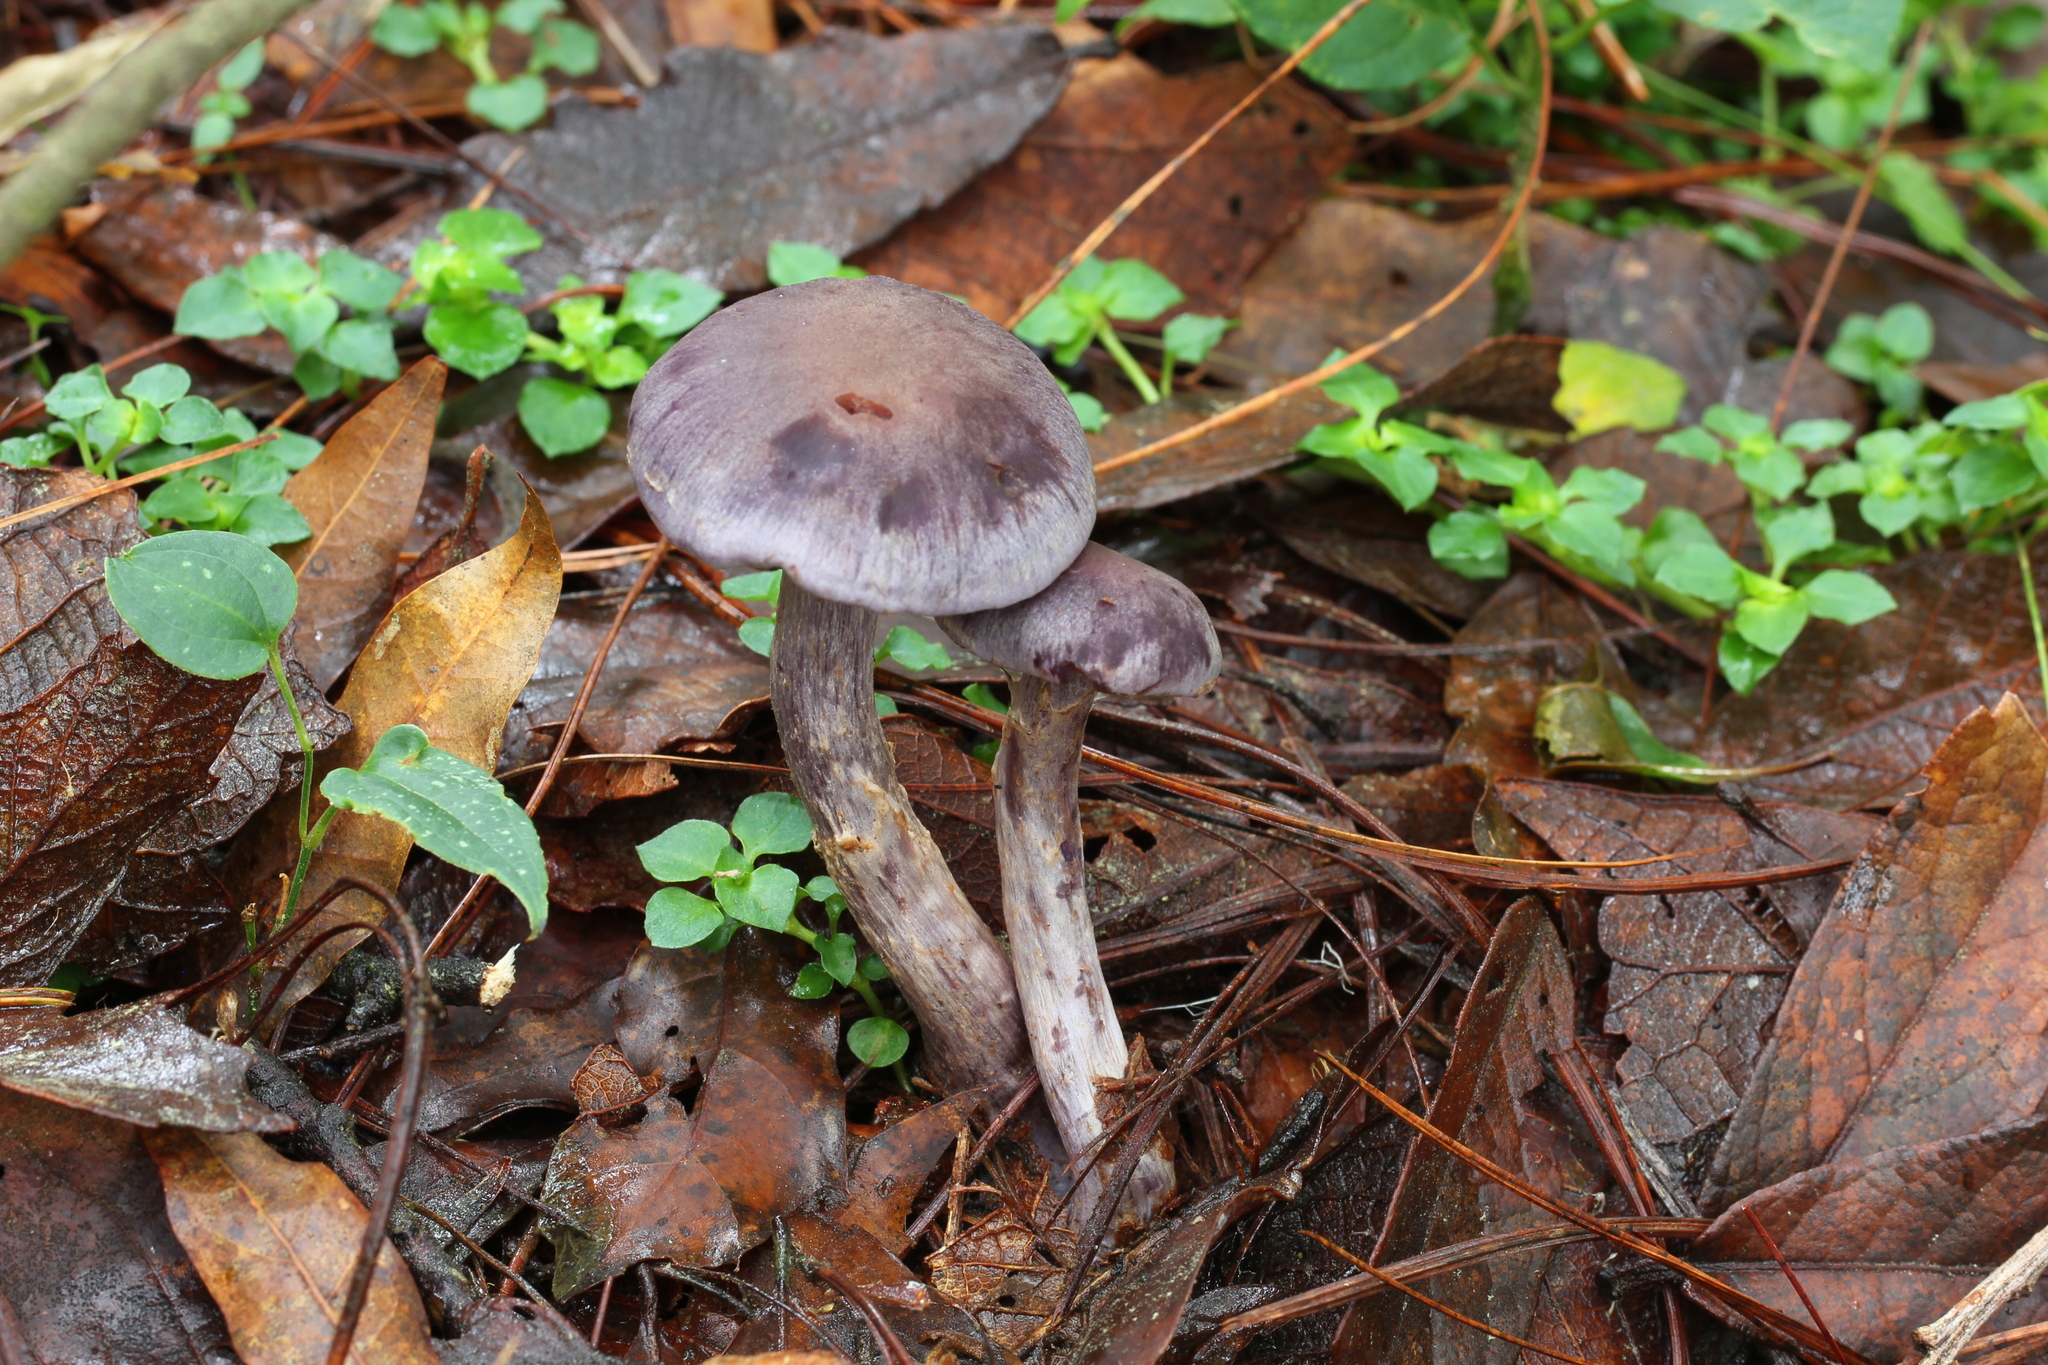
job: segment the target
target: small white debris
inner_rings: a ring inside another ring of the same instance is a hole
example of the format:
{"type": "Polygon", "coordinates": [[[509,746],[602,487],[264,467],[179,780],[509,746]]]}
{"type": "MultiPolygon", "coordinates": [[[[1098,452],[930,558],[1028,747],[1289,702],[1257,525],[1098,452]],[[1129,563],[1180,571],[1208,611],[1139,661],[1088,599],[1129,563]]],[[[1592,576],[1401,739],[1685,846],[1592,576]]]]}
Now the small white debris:
{"type": "Polygon", "coordinates": [[[514,960],[517,949],[517,944],[486,970],[479,991],[479,1002],[485,1009],[494,1009],[509,993],[515,981],[516,970],[514,960]]]}

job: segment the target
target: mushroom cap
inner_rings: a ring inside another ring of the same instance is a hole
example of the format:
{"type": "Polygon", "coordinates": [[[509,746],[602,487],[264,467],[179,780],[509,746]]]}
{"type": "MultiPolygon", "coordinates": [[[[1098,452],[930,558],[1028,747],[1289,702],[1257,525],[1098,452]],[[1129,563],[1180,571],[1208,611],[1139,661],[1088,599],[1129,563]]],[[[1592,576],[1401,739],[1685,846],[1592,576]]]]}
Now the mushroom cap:
{"type": "Polygon", "coordinates": [[[668,351],[641,381],[630,411],[629,458],[644,506],[673,543],[716,565],[779,568],[814,596],[884,612],[957,613],[1005,605],[1041,590],[1078,554],[1095,522],[1094,479],[1088,443],[1064,393],[1029,348],[975,310],[939,294],[883,277],[822,279],[757,295],[714,314],[668,351]]]}
{"type": "Polygon", "coordinates": [[[1221,670],[1220,649],[1211,620],[1194,593],[1173,577],[1091,541],[1049,587],[1022,602],[970,614],[942,617],[938,624],[963,648],[1011,672],[1031,674],[1056,681],[1084,678],[1100,692],[1133,697],[1194,695],[1212,685],[1221,670]]]}

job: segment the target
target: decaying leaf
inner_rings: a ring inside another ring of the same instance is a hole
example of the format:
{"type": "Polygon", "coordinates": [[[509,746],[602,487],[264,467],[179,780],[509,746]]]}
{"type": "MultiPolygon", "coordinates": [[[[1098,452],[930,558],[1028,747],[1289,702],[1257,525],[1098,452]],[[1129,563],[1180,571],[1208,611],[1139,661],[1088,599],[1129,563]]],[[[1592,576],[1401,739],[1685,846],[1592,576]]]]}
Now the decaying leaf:
{"type": "MultiPolygon", "coordinates": [[[[1623,1101],[1650,1139],[1678,1144],[1723,1118],[1750,1086],[1751,1072],[1801,953],[1818,926],[1842,878],[1839,872],[1755,887],[1605,898],[1599,908],[1599,941],[1611,962],[1606,1029],[1629,1036],[1632,1046],[1616,1065],[1623,1101]]],[[[1821,859],[1860,847],[1877,824],[1870,818],[1781,803],[1758,803],[1748,813],[1709,796],[1641,796],[1578,784],[1509,779],[1494,788],[1507,811],[1542,837],[1558,858],[1625,861],[1676,854],[1692,855],[1612,872],[1618,878],[1743,871],[1821,859]]]]}
{"type": "Polygon", "coordinates": [[[463,144],[474,163],[497,167],[518,146],[528,151],[506,174],[505,181],[573,214],[594,241],[574,256],[552,245],[518,261],[521,274],[542,291],[570,270],[593,278],[637,267],[689,272],[727,290],[761,287],[768,243],[780,239],[816,243],[842,255],[873,242],[919,209],[935,206],[1003,155],[1051,106],[1065,81],[1067,60],[1050,34],[1035,26],[935,30],[884,40],[835,28],[813,42],[764,56],[731,48],[686,47],[668,56],[668,83],[642,94],[638,109],[600,108],[569,100],[556,109],[551,128],[516,138],[489,133],[463,144]]]}
{"type": "MultiPolygon", "coordinates": [[[[975,1314],[996,1344],[1014,1351],[1030,1340],[1059,1301],[1063,1276],[1041,1250],[1038,1233],[1005,1205],[968,1226],[927,1258],[933,1287],[945,1298],[975,1314]]],[[[1073,1235],[1061,1224],[1045,1229],[1062,1261],[1069,1263],[1075,1251],[1073,1235]]],[[[1035,1222],[1048,1223],[1053,1200],[1048,1197],[1033,1215],[1035,1222]]]]}
{"type": "Polygon", "coordinates": [[[1717,1154],[1704,1202],[1713,1208],[1816,1165],[1973,1131],[2030,1114],[2048,1089],[2048,1044],[2040,1024],[2048,1002],[2048,962],[2039,951],[2048,867],[2048,836],[2041,831],[2048,792],[2048,745],[2016,699],[2009,696],[1993,711],[1977,711],[1956,728],[1929,763],[1927,790],[1901,804],[1855,863],[1793,977],[1771,1038],[1717,1154]]]}
{"type": "MultiPolygon", "coordinates": [[[[1286,398],[1235,424],[1189,444],[1103,473],[1097,480],[1097,507],[1102,512],[1142,510],[1248,480],[1263,472],[1301,460],[1296,444],[1313,425],[1333,420],[1344,411],[1315,391],[1286,398]]],[[[1089,437],[1091,455],[1098,465],[1224,412],[1243,396],[1203,390],[1175,393],[1161,402],[1115,418],[1101,431],[1089,437]]]]}
{"type": "Polygon", "coordinates": [[[908,716],[886,718],[883,727],[902,781],[920,820],[931,833],[970,904],[993,925],[1000,927],[1002,910],[1001,875],[996,853],[994,784],[988,766],[969,756],[935,727],[908,716]]]}
{"type": "MultiPolygon", "coordinates": [[[[518,530],[494,550],[449,570],[396,605],[373,634],[351,674],[339,705],[356,727],[348,741],[330,754],[330,766],[359,766],[384,732],[396,724],[417,724],[435,746],[488,772],[495,767],[506,714],[531,674],[559,596],[562,570],[559,550],[538,497],[528,497],[518,530]]],[[[302,900],[309,904],[343,875],[395,889],[413,843],[403,826],[374,815],[342,812],[333,823],[308,873],[302,900]]],[[[317,951],[287,989],[285,1001],[301,998],[319,985],[333,965],[362,936],[342,933],[317,951]]],[[[358,890],[338,897],[318,919],[319,926],[374,922],[385,914],[382,904],[358,890]]]]}
{"type": "Polygon", "coordinates": [[[306,518],[312,534],[281,549],[300,583],[294,640],[315,681],[324,692],[349,666],[390,604],[398,554],[411,527],[422,485],[447,368],[436,356],[422,360],[335,433],[317,457],[288,481],[283,494],[306,518]]]}
{"type": "Polygon", "coordinates": [[[743,928],[722,952],[641,948],[620,984],[617,1032],[620,1050],[636,1075],[673,1087],[695,1072],[703,1078],[691,1111],[662,1087],[649,1094],[645,1116],[628,1125],[607,1128],[597,1117],[583,1116],[557,1141],[543,1195],[550,1203],[575,1216],[586,1231],[550,1226],[558,1257],[553,1290],[565,1298],[644,1259],[665,1259],[687,1266],[728,1263],[769,1235],[772,1221],[840,1178],[845,1138],[843,1099],[836,1069],[837,1021],[827,1003],[796,1000],[786,992],[797,970],[780,949],[786,941],[743,928]]]}
{"type": "MultiPolygon", "coordinates": [[[[170,1222],[225,1316],[237,1352],[246,1365],[313,1365],[324,1360],[368,1215],[332,1170],[318,1163],[292,1163],[250,1134],[198,1134],[169,1128],[144,1137],[162,1175],[170,1222]]],[[[381,1245],[369,1294],[348,1358],[363,1365],[438,1365],[419,1295],[397,1251],[388,1243],[381,1245]]]]}
{"type": "MultiPolygon", "coordinates": [[[[104,940],[111,967],[152,941],[164,946],[211,922],[216,892],[201,879],[164,879],[160,858],[192,854],[231,835],[296,771],[297,741],[274,682],[265,676],[225,682],[186,675],[141,644],[117,616],[103,586],[103,560],[141,540],[132,493],[124,492],[0,531],[0,567],[11,587],[0,595],[0,799],[0,831],[0,984],[40,985],[63,963],[103,905],[118,894],[138,856],[151,859],[138,880],[140,898],[182,888],[199,898],[199,915],[181,916],[158,900],[124,949],[129,923],[109,926],[104,940]]],[[[0,470],[0,513],[13,512],[95,486],[99,481],[82,470],[0,470]]],[[[294,687],[316,743],[332,742],[340,719],[310,687],[294,687]]]]}
{"type": "MultiPolygon", "coordinates": [[[[1258,73],[1236,64],[1171,77],[1133,54],[1080,67],[1059,102],[1005,161],[859,259],[866,268],[931,289],[958,294],[993,319],[1003,320],[1071,248],[1080,231],[1099,220],[1258,83],[1258,73]]],[[[1327,103],[1283,82],[1223,131],[1203,152],[1199,174],[1170,179],[1120,227],[1103,255],[1145,260],[1187,292],[1191,311],[1234,315],[1244,277],[1308,209],[1348,154],[1343,126],[1327,103]]]]}
{"type": "Polygon", "coordinates": [[[45,1362],[126,1361],[213,1365],[230,1351],[227,1325],[167,1222],[158,1172],[134,1127],[17,1094],[0,1093],[0,1291],[12,1308],[35,1359],[45,1362]]]}
{"type": "MultiPolygon", "coordinates": [[[[1748,1292],[1794,1315],[1802,1311],[1771,1254],[1756,1235],[1746,1214],[1754,1211],[1795,1269],[1823,1318],[1847,1346],[1878,1360],[1910,1360],[1916,1352],[1912,1329],[1931,1321],[2048,1221],[2048,1118],[2034,1116],[1964,1136],[1890,1149],[1810,1169],[1738,1201],[1692,1244],[1692,1257],[1748,1292]]],[[[2024,1294],[1981,1330],[1987,1335],[2040,1321],[2048,1315],[2048,1294],[2024,1294]]]]}
{"type": "Polygon", "coordinates": [[[968,1117],[978,1112],[986,1117],[987,1101],[982,1092],[965,1092],[920,1110],[864,1142],[846,1184],[847,1203],[837,1216],[840,1222],[865,1229],[892,1254],[901,1255],[908,1245],[903,1233],[920,1190],[945,1156],[953,1152],[959,1136],[968,1131],[968,1117]]]}
{"type": "Polygon", "coordinates": [[[288,1130],[291,1121],[253,1100],[242,1082],[248,1066],[246,1053],[194,1031],[151,1000],[69,1016],[35,1007],[0,1010],[0,1086],[145,1127],[168,1124],[217,1132],[288,1130]]]}
{"type": "Polygon", "coordinates": [[[1471,617],[1491,596],[1492,586],[1464,578],[1438,565],[1425,546],[1426,520],[1405,514],[1389,499],[1374,493],[1335,493],[1314,498],[1282,495],[1270,493],[1253,507],[1258,519],[1294,552],[1315,565],[1432,612],[1461,619],[1471,617]]]}

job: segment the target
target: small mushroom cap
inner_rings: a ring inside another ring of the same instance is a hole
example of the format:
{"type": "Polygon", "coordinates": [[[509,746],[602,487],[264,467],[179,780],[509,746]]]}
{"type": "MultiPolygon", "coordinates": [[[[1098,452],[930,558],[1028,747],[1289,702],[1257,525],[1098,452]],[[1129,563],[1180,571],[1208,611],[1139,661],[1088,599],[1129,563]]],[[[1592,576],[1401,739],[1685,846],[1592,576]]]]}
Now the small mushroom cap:
{"type": "Polygon", "coordinates": [[[1059,681],[1084,678],[1100,692],[1133,697],[1194,695],[1208,688],[1220,674],[1221,653],[1212,623],[1194,592],[1171,576],[1091,541],[1050,586],[1028,600],[985,611],[941,618],[939,624],[961,647],[1007,670],[1059,681]]]}
{"type": "Polygon", "coordinates": [[[780,568],[814,596],[884,612],[955,613],[1004,605],[1035,593],[1053,579],[1084,545],[1095,518],[1093,470],[1086,439],[1063,392],[1030,349],[976,311],[939,294],[886,278],[823,279],[757,295],[714,314],[659,359],[637,388],[630,414],[630,460],[643,503],[658,526],[679,546],[714,565],[780,568]]]}

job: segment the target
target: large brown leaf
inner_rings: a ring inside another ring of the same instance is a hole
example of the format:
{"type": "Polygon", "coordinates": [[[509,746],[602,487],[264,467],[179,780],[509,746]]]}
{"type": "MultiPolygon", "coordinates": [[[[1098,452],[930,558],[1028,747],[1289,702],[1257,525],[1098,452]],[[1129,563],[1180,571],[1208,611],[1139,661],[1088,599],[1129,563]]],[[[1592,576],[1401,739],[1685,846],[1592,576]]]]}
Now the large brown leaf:
{"type": "MultiPolygon", "coordinates": [[[[497,548],[452,568],[399,602],[376,630],[353,670],[339,705],[355,725],[352,735],[329,756],[329,766],[358,766],[389,727],[407,723],[422,727],[434,745],[486,771],[494,770],[507,713],[531,675],[560,594],[562,560],[540,499],[529,495],[518,530],[497,548]]],[[[308,872],[302,900],[309,904],[342,876],[396,889],[413,841],[402,826],[376,815],[342,812],[333,823],[308,872]]],[[[361,934],[340,934],[314,954],[286,992],[287,1003],[312,991],[361,934]]],[[[358,890],[339,896],[319,917],[319,926],[373,923],[385,914],[383,904],[358,890]]],[[[288,813],[273,811],[280,827],[288,813]]]]}
{"type": "Polygon", "coordinates": [[[485,134],[463,144],[475,164],[499,166],[517,146],[528,150],[505,180],[574,216],[593,241],[576,257],[551,246],[518,261],[522,275],[537,288],[552,288],[561,273],[660,267],[697,275],[726,290],[765,285],[765,252],[773,239],[816,242],[842,255],[876,240],[919,209],[936,206],[1003,155],[1052,105],[1064,83],[1067,60],[1050,34],[1035,26],[925,31],[886,40],[838,29],[768,56],[726,48],[686,47],[668,56],[668,83],[641,94],[638,109],[602,108],[571,100],[556,110],[551,128],[523,135],[485,134]]]}
{"type": "Polygon", "coordinates": [[[2016,698],[2006,697],[1994,711],[1978,711],[1957,727],[1930,762],[1926,792],[1901,804],[1854,865],[1793,978],[1772,1036],[1717,1155],[1704,1202],[1713,1208],[1814,1166],[1976,1130],[2031,1114],[2048,1089],[2048,957],[2041,954],[2048,841],[2042,833],[2048,746],[2016,698]]]}
{"type": "MultiPolygon", "coordinates": [[[[1239,422],[1189,444],[1100,474],[1096,488],[1098,511],[1132,511],[1159,506],[1217,488],[1244,482],[1263,472],[1302,459],[1296,444],[1314,424],[1335,420],[1347,412],[1314,391],[1283,399],[1239,422]]],[[[1089,438],[1091,457],[1099,464],[1187,428],[1229,409],[1245,395],[1206,390],[1177,392],[1162,401],[1116,417],[1089,438]]]]}
{"type": "MultiPolygon", "coordinates": [[[[1573,984],[1561,945],[1538,900],[1525,897],[1506,912],[1460,1013],[1450,1059],[1429,1110],[1431,1123],[1555,1197],[1576,1199],[1599,1183],[1581,1157],[1552,1097],[1537,1094],[1545,1085],[1545,1055],[1570,1051],[1575,1035],[1573,984]]],[[[1625,1326],[1586,1305],[1596,1300],[1590,1276],[1598,1261],[1554,1252],[1500,1260],[1435,1279],[1429,1291],[1434,1298],[1505,1331],[1596,1360],[1626,1360],[1632,1353],[1625,1326]]],[[[1372,1259],[1386,1263],[1489,1233],[1514,1231],[1551,1222],[1552,1216],[1474,1175],[1438,1146],[1412,1143],[1400,1191],[1372,1259]]],[[[1331,1353],[1335,1362],[1509,1361],[1518,1350],[1446,1319],[1406,1296],[1381,1296],[1361,1304],[1331,1353]]]]}
{"type": "MultiPolygon", "coordinates": [[[[1841,879],[1840,872],[1747,888],[1604,898],[1599,909],[1599,943],[1612,962],[1605,1027],[1632,1042],[1615,1069],[1625,1103],[1654,1142],[1679,1143],[1724,1117],[1742,1097],[1803,945],[1813,936],[1841,879]]],[[[1877,823],[1866,817],[1776,803],[1759,804],[1755,823],[1723,801],[1705,796],[1641,796],[1580,784],[1509,779],[1494,788],[1504,807],[1566,860],[1623,861],[1682,853],[1693,856],[1612,871],[1619,878],[1747,871],[1822,858],[1861,847],[1877,823]]]]}
{"type": "MultiPolygon", "coordinates": [[[[144,1137],[162,1175],[170,1222],[227,1319],[235,1348],[245,1365],[313,1365],[324,1360],[368,1215],[333,1171],[318,1163],[293,1163],[252,1135],[159,1130],[144,1137]]],[[[418,1293],[396,1249],[382,1242],[371,1286],[348,1358],[363,1365],[438,1365],[418,1293]]]]}
{"type": "Polygon", "coordinates": [[[295,618],[295,640],[319,689],[326,690],[352,662],[389,605],[396,568],[425,479],[426,465],[447,367],[429,355],[338,430],[315,459],[288,481],[283,495],[305,516],[312,534],[281,551],[299,581],[300,596],[295,618]]]}
{"type": "Polygon", "coordinates": [[[836,1067],[837,1018],[827,1002],[798,1001],[787,993],[797,966],[781,949],[786,941],[743,928],[722,952],[642,948],[621,981],[617,1030],[620,1049],[637,1074],[674,1086],[695,1072],[704,1078],[691,1112],[665,1090],[656,1091],[639,1122],[610,1129],[594,1116],[581,1117],[557,1142],[544,1192],[548,1202],[576,1216],[588,1234],[551,1226],[559,1257],[553,1286],[558,1297],[573,1294],[643,1259],[664,1259],[691,1266],[728,1263],[768,1236],[773,1221],[841,1178],[845,1140],[843,1097],[836,1067]]]}
{"type": "MultiPolygon", "coordinates": [[[[1746,1215],[1754,1211],[1797,1272],[1824,1319],[1846,1345],[1878,1360],[1911,1359],[1917,1350],[1911,1331],[1934,1319],[2048,1220],[2048,1118],[2034,1116],[2011,1124],[1824,1165],[1748,1196],[1722,1215],[1691,1247],[1692,1256],[1738,1286],[1794,1315],[1801,1312],[1770,1252],[1756,1235],[1746,1215]]],[[[2048,1314],[2048,1294],[2023,1295],[1982,1329],[1986,1335],[2039,1321],[2048,1314]]]]}
{"type": "Polygon", "coordinates": [[[146,1000],[72,1016],[39,1009],[0,1010],[0,1086],[141,1126],[168,1124],[214,1131],[284,1131],[292,1121],[252,1099],[244,1085],[248,1054],[194,1031],[155,1002],[146,1000]]]}
{"type": "MultiPolygon", "coordinates": [[[[124,492],[0,531],[0,570],[8,582],[0,601],[0,908],[0,984],[40,984],[64,961],[103,905],[120,891],[136,858],[192,854],[232,834],[298,767],[283,762],[299,748],[275,685],[267,676],[231,681],[200,679],[166,664],[127,630],[105,593],[102,562],[140,540],[132,494],[124,492]]],[[[0,514],[13,512],[100,484],[83,470],[0,470],[0,514]]],[[[216,895],[201,878],[167,885],[160,877],[142,894],[182,888],[199,899],[192,916],[155,901],[156,926],[141,931],[163,947],[213,920],[216,895]]],[[[317,743],[332,742],[339,717],[311,689],[296,689],[317,743]]],[[[107,967],[133,955],[121,949],[122,929],[110,927],[107,967]]],[[[166,870],[151,865],[143,879],[166,870]]]]}
{"type": "MultiPolygon", "coordinates": [[[[1258,73],[1234,64],[1171,77],[1129,54],[1080,68],[1056,106],[1007,160],[861,258],[866,268],[935,290],[960,294],[983,313],[1002,321],[1092,226],[1258,83],[1258,73]]],[[[1196,174],[1174,177],[1123,224],[1102,255],[1144,259],[1186,291],[1193,311],[1235,314],[1243,278],[1299,220],[1349,154],[1342,121],[1327,103],[1284,83],[1234,121],[1201,155],[1196,174]]]]}
{"type": "Polygon", "coordinates": [[[35,1358],[43,1362],[149,1362],[153,1365],[215,1365],[230,1352],[227,1325],[171,1229],[158,1172],[134,1127],[19,1095],[0,1092],[0,1293],[13,1308],[35,1358]]]}

